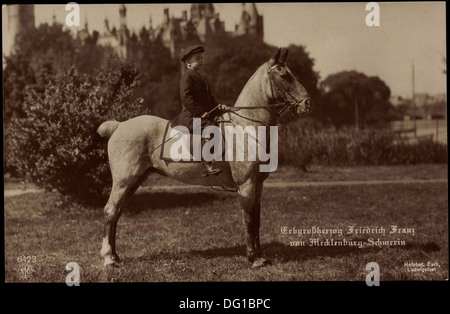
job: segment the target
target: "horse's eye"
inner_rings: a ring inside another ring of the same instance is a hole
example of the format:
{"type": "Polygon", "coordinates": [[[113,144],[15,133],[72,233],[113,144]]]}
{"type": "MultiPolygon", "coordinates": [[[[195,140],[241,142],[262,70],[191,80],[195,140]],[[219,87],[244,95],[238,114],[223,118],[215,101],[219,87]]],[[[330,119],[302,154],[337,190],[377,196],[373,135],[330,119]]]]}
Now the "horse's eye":
{"type": "Polygon", "coordinates": [[[292,77],[286,70],[285,72],[280,75],[280,76],[288,82],[292,82],[292,77]]]}

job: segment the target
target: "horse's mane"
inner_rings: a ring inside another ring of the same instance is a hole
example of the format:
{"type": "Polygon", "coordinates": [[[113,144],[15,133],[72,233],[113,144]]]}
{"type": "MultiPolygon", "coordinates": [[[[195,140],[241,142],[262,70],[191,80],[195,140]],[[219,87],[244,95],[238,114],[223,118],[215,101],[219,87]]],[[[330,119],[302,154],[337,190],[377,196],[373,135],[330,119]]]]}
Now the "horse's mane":
{"type": "Polygon", "coordinates": [[[249,87],[253,85],[256,78],[259,76],[260,72],[261,71],[262,71],[264,66],[266,66],[267,62],[266,62],[259,66],[258,68],[249,79],[244,86],[241,91],[235,103],[235,105],[242,100],[240,99],[245,96],[248,91],[249,93],[250,89],[249,87]]]}

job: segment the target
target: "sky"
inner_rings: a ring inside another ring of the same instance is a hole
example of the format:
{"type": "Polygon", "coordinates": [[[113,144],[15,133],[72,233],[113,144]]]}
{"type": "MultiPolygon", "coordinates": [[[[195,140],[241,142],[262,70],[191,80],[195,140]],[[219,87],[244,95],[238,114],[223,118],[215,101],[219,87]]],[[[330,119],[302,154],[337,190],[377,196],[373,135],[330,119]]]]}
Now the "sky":
{"type": "MultiPolygon", "coordinates": [[[[415,74],[415,93],[437,94],[446,92],[446,75],[441,73],[446,66],[441,60],[446,54],[446,29],[445,2],[404,2],[398,3],[378,2],[380,10],[380,26],[366,26],[366,2],[326,3],[256,3],[258,12],[264,16],[264,40],[269,44],[280,47],[286,47],[291,44],[304,45],[306,50],[315,61],[315,70],[319,72],[321,80],[325,79],[328,75],[347,70],[355,70],[370,76],[379,76],[391,89],[391,94],[409,98],[412,94],[412,67],[414,62],[415,74]]],[[[138,31],[143,26],[148,28],[151,15],[154,27],[162,22],[164,8],[169,8],[170,16],[181,17],[182,10],[189,10],[191,4],[127,4],[127,22],[129,29],[138,31]]],[[[105,17],[109,19],[111,27],[119,25],[119,4],[81,4],[80,9],[82,26],[87,20],[89,29],[103,32],[105,17]]],[[[35,5],[35,25],[47,22],[51,23],[54,14],[58,22],[64,23],[65,17],[69,11],[65,11],[65,5],[35,5]]],[[[213,5],[225,24],[226,30],[233,31],[240,18],[242,5],[238,3],[222,3],[213,5]]]]}

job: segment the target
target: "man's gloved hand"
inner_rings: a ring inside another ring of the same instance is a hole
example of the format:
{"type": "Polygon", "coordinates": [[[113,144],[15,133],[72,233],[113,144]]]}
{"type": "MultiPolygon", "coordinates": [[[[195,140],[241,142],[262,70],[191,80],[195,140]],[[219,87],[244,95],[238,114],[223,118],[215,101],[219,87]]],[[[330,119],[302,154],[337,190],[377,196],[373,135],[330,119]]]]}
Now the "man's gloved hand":
{"type": "Polygon", "coordinates": [[[208,118],[209,114],[210,113],[206,112],[200,117],[203,119],[208,118]]]}
{"type": "Polygon", "coordinates": [[[225,105],[219,104],[217,108],[217,109],[220,113],[224,113],[227,112],[227,106],[225,105]]]}

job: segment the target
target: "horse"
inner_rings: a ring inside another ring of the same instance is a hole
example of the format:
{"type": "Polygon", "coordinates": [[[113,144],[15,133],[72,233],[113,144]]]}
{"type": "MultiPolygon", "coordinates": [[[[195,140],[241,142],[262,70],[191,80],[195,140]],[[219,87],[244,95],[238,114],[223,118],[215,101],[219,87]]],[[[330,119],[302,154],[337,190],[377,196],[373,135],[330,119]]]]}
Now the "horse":
{"type": "MultiPolygon", "coordinates": [[[[113,184],[109,198],[104,208],[104,230],[102,246],[100,253],[104,260],[104,266],[117,266],[122,263],[116,251],[116,233],[117,223],[126,203],[150,173],[157,173],[187,184],[209,186],[220,186],[237,192],[241,207],[246,234],[246,257],[253,267],[260,267],[272,263],[269,259],[263,256],[259,239],[260,219],[260,207],[264,180],[269,176],[269,172],[259,172],[260,161],[216,161],[215,167],[222,170],[221,174],[205,177],[200,176],[202,166],[200,162],[175,162],[160,159],[161,146],[168,121],[159,117],[150,115],[142,115],[122,122],[111,120],[103,122],[97,130],[100,136],[109,138],[107,149],[113,184]]],[[[274,56],[260,66],[247,82],[239,95],[234,107],[230,106],[230,110],[222,115],[222,123],[229,126],[236,125],[244,127],[273,126],[290,121],[296,116],[311,112],[311,101],[308,93],[285,64],[289,51],[279,48],[274,56]]],[[[245,148],[238,146],[236,150],[245,148]]]]}

